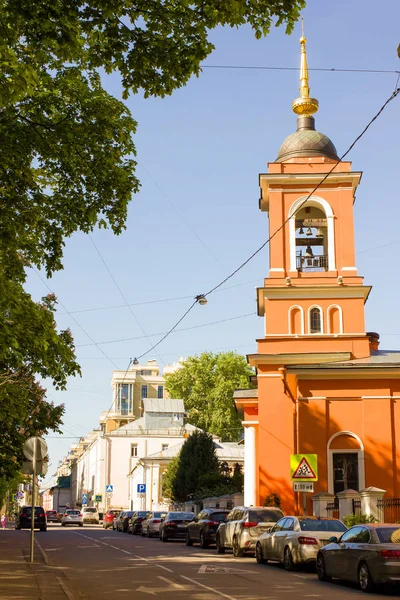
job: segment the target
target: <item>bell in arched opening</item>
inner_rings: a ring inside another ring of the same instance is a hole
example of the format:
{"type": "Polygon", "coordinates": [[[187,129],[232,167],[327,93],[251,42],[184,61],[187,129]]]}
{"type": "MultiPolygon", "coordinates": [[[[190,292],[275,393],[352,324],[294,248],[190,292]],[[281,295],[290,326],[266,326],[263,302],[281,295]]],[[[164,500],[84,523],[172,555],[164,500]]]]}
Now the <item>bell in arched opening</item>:
{"type": "Polygon", "coordinates": [[[314,256],[311,246],[307,246],[306,251],[304,256],[307,258],[313,258],[314,256]]]}

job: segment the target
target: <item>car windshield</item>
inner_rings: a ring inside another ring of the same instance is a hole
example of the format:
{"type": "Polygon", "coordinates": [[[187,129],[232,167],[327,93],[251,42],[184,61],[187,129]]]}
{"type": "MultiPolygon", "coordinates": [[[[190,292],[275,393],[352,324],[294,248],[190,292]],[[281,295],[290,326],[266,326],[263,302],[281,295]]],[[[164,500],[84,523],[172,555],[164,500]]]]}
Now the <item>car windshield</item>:
{"type": "Polygon", "coordinates": [[[249,515],[248,520],[251,522],[271,522],[276,523],[283,515],[282,511],[276,510],[270,509],[272,510],[255,510],[249,511],[249,515]]]}
{"type": "Polygon", "coordinates": [[[194,514],[193,512],[189,512],[185,513],[184,512],[180,513],[181,512],[177,512],[175,513],[169,513],[168,518],[171,520],[192,520],[194,516],[194,514]]]}
{"type": "Polygon", "coordinates": [[[48,514],[56,514],[56,511],[54,510],[49,510],[45,512],[48,514]]]}
{"type": "Polygon", "coordinates": [[[93,513],[97,512],[96,508],[88,507],[89,508],[85,508],[84,511],[85,512],[93,513]]]}
{"type": "Polygon", "coordinates": [[[376,532],[381,543],[400,543],[400,528],[395,526],[391,527],[377,527],[376,532]]]}
{"type": "Polygon", "coordinates": [[[66,513],[68,515],[79,515],[80,513],[80,511],[76,510],[67,510],[66,513]]]}
{"type": "Polygon", "coordinates": [[[209,515],[209,519],[216,522],[220,522],[224,520],[226,517],[228,513],[226,512],[223,512],[219,513],[212,513],[209,515]]]}
{"type": "Polygon", "coordinates": [[[108,513],[113,516],[118,516],[120,512],[120,511],[119,511],[112,510],[108,513]]]}
{"type": "Polygon", "coordinates": [[[302,531],[342,532],[346,531],[346,526],[342,522],[338,520],[322,519],[300,519],[300,527],[302,531]]]}
{"type": "Polygon", "coordinates": [[[127,512],[122,516],[127,517],[132,517],[133,513],[133,511],[129,511],[127,512]]]}
{"type": "Polygon", "coordinates": [[[166,513],[164,512],[154,512],[153,514],[153,518],[164,518],[166,515],[166,513]]]}

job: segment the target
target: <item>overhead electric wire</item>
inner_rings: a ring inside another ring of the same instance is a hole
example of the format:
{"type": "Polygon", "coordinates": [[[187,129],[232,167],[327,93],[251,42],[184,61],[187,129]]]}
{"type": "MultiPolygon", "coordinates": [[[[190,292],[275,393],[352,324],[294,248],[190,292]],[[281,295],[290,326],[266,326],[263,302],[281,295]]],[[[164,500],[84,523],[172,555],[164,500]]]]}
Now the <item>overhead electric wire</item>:
{"type": "MultiPolygon", "coordinates": [[[[254,312],[227,318],[183,328],[175,330],[177,332],[188,331],[209,326],[240,319],[252,316],[256,316],[254,312]]],[[[144,336],[136,336],[138,337],[123,338],[98,342],[96,344],[109,344],[126,342],[138,340],[144,338],[144,336]]],[[[158,333],[149,334],[149,337],[153,337],[163,335],[163,339],[173,331],[169,330],[167,332],[163,333],[158,332],[158,333]]],[[[181,317],[180,321],[175,324],[175,329],[186,315],[188,312],[187,310],[186,313],[181,317]]],[[[76,347],[88,347],[93,344],[80,344],[76,347]]],[[[195,305],[197,301],[195,301],[192,305],[189,310],[195,305]]],[[[137,359],[141,358],[141,356],[136,356],[137,359]]]]}
{"type": "MultiPolygon", "coordinates": [[[[99,346],[75,318],[67,309],[64,304],[60,300],[59,303],[70,317],[71,317],[76,324],[87,337],[91,341],[91,345],[96,346],[99,350],[109,361],[117,370],[118,368],[116,364],[99,346]]],[[[41,275],[37,269],[33,267],[34,271],[42,282],[51,293],[55,293],[53,291],[47,283],[45,279],[43,279],[41,275]]]]}
{"type": "MultiPolygon", "coordinates": [[[[279,71],[299,71],[298,67],[271,66],[243,65],[201,65],[201,69],[215,69],[238,70],[256,70],[279,71]]],[[[400,70],[371,69],[350,69],[338,68],[332,67],[334,68],[308,68],[308,71],[323,72],[342,72],[353,73],[384,74],[400,74],[400,70]]]]}
{"type": "MultiPolygon", "coordinates": [[[[91,242],[96,250],[103,264],[110,276],[113,282],[120,294],[131,314],[142,332],[147,339],[150,345],[152,344],[146,332],[142,326],[127,300],[125,296],[112,273],[108,266],[99,249],[93,239],[89,233],[89,238],[91,242]]],[[[163,361],[159,354],[156,353],[161,362],[163,361]]]]}

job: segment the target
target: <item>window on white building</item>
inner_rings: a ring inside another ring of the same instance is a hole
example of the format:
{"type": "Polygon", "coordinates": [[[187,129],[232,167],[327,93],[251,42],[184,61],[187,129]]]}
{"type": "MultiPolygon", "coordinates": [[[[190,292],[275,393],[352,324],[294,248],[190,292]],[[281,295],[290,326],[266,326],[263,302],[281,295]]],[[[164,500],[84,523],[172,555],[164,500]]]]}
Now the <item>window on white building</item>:
{"type": "Polygon", "coordinates": [[[141,390],[141,397],[143,398],[147,398],[148,396],[148,390],[147,385],[142,385],[141,390]]]}
{"type": "Polygon", "coordinates": [[[141,369],[140,374],[146,376],[151,376],[152,372],[151,370],[142,370],[141,369]]]}
{"type": "Polygon", "coordinates": [[[137,457],[138,455],[138,444],[131,444],[131,457],[137,457]]]}
{"type": "Polygon", "coordinates": [[[168,444],[162,444],[162,451],[166,451],[168,448],[168,444]]]}
{"type": "Polygon", "coordinates": [[[162,399],[163,397],[163,389],[164,389],[162,385],[160,385],[159,384],[157,392],[159,394],[157,395],[158,399],[162,399]]]}

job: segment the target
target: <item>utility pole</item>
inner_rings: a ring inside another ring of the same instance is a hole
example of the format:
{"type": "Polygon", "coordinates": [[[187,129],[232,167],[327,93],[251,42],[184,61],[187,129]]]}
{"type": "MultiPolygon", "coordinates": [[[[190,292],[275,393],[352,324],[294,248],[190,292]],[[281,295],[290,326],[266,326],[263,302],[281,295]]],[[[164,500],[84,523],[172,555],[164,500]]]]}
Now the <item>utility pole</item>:
{"type": "Polygon", "coordinates": [[[33,464],[32,483],[32,504],[31,525],[30,548],[30,562],[32,563],[34,560],[34,538],[35,516],[35,508],[36,486],[36,471],[37,449],[37,438],[33,438],[34,441],[33,446],[33,461],[32,459],[33,464]]]}

